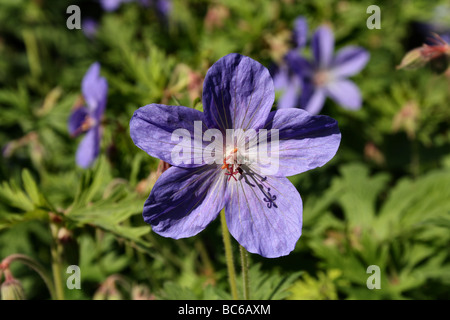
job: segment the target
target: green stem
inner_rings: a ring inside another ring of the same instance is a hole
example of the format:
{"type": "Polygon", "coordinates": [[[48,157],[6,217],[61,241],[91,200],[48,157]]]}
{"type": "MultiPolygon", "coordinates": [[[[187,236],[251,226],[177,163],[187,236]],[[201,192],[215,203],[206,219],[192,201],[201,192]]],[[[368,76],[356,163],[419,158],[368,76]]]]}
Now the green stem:
{"type": "Polygon", "coordinates": [[[38,46],[36,38],[32,31],[28,30],[26,30],[22,32],[22,33],[24,41],[31,74],[36,77],[39,77],[42,71],[40,61],[38,50],[38,46]]]}
{"type": "Polygon", "coordinates": [[[21,254],[12,254],[3,260],[2,263],[3,265],[7,266],[14,261],[20,262],[26,265],[35,271],[42,279],[45,283],[50,293],[51,299],[55,299],[56,296],[54,286],[51,278],[46,271],[43,266],[31,258],[25,255],[21,254]]]}
{"type": "Polygon", "coordinates": [[[211,276],[214,272],[214,268],[212,263],[210,259],[206,249],[202,241],[201,240],[197,240],[195,243],[195,247],[196,249],[199,253],[201,260],[203,267],[204,265],[204,270],[208,272],[208,274],[211,274],[211,276]]]}
{"type": "Polygon", "coordinates": [[[240,245],[241,264],[242,268],[243,288],[244,300],[249,300],[249,296],[250,290],[248,272],[249,267],[248,254],[246,250],[243,246],[240,245]]]}
{"type": "Polygon", "coordinates": [[[57,235],[58,231],[58,227],[52,223],[50,227],[51,227],[52,234],[53,238],[53,242],[51,247],[52,267],[53,279],[55,291],[55,296],[56,300],[64,300],[64,285],[62,277],[62,247],[58,241],[57,235]]]}
{"type": "Polygon", "coordinates": [[[411,171],[414,178],[415,178],[419,175],[420,167],[419,147],[419,143],[415,138],[412,142],[412,157],[410,167],[411,165],[411,171]]]}
{"type": "Polygon", "coordinates": [[[226,260],[231,291],[232,298],[235,300],[238,300],[236,277],[233,259],[230,234],[227,227],[225,215],[225,211],[223,209],[220,214],[221,223],[222,227],[222,232],[225,249],[226,260]]]}

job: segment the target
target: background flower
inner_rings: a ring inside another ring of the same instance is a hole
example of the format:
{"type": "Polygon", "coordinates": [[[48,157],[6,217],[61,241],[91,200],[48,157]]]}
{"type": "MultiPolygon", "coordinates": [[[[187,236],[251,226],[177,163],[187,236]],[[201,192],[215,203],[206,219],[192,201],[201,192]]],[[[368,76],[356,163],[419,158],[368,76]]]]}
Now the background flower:
{"type": "Polygon", "coordinates": [[[157,11],[160,14],[165,17],[168,16],[172,8],[171,0],[100,0],[100,3],[104,11],[116,11],[122,4],[134,1],[138,1],[141,6],[148,7],[153,6],[157,11]]]}
{"type": "MultiPolygon", "coordinates": [[[[362,70],[369,60],[369,54],[365,49],[355,46],[347,46],[341,49],[334,56],[334,36],[331,29],[325,25],[317,28],[311,40],[311,47],[313,55],[312,60],[307,60],[299,50],[305,43],[307,29],[305,19],[296,19],[294,32],[297,48],[290,51],[285,57],[287,69],[295,74],[287,79],[283,94],[280,99],[279,108],[297,106],[313,114],[318,114],[324,105],[326,97],[330,97],[338,104],[347,109],[355,110],[360,108],[362,103],[361,94],[356,84],[346,78],[356,74],[362,70]],[[301,90],[301,95],[295,94],[301,90]]],[[[277,77],[286,77],[283,72],[277,77]]]]}
{"type": "Polygon", "coordinates": [[[98,31],[99,24],[95,19],[91,18],[87,18],[83,20],[82,24],[82,28],[83,32],[88,38],[92,39],[98,31]]]}
{"type": "Polygon", "coordinates": [[[90,167],[99,154],[101,137],[101,120],[106,107],[108,86],[106,79],[100,76],[100,64],[97,62],[90,66],[82,81],[82,93],[86,106],[77,106],[70,116],[68,123],[69,134],[73,137],[86,133],[78,148],[76,155],[76,162],[80,167],[85,168],[90,167]]]}

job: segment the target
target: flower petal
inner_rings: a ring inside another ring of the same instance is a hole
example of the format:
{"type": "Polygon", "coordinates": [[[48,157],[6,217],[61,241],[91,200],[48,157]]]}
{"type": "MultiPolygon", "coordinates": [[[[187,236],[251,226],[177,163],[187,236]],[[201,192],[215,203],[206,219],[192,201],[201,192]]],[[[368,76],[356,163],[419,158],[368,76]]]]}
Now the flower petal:
{"type": "Polygon", "coordinates": [[[144,205],[143,215],[145,222],[152,226],[152,230],[162,236],[176,239],[194,236],[205,228],[209,223],[215,219],[220,211],[224,206],[226,199],[226,178],[219,166],[205,166],[198,168],[185,168],[171,167],[161,175],[154,186],[150,195],[144,205]]]}
{"type": "Polygon", "coordinates": [[[352,81],[345,79],[329,82],[326,86],[326,91],[329,96],[338,104],[344,108],[352,110],[356,110],[360,108],[362,104],[362,97],[359,88],[352,81]]]}
{"type": "Polygon", "coordinates": [[[324,25],[317,28],[317,29],[312,38],[312,49],[318,69],[327,69],[331,64],[333,56],[334,48],[334,36],[332,31],[329,27],[324,25]]]}
{"type": "Polygon", "coordinates": [[[97,61],[90,66],[82,81],[82,92],[88,108],[96,118],[96,120],[99,120],[104,111],[106,106],[107,98],[108,85],[106,79],[100,76],[100,65],[97,61]]]}
{"type": "Polygon", "coordinates": [[[285,59],[286,63],[292,71],[293,70],[298,76],[303,77],[312,77],[314,72],[314,68],[313,64],[303,57],[296,51],[298,50],[291,50],[286,54],[285,59]]]}
{"type": "Polygon", "coordinates": [[[88,115],[88,111],[85,107],[81,107],[74,110],[73,111],[70,116],[68,122],[68,128],[69,134],[73,137],[75,137],[82,133],[81,127],[83,123],[88,115]]]}
{"type": "Polygon", "coordinates": [[[158,12],[159,13],[164,17],[168,17],[170,13],[172,10],[172,2],[169,0],[157,0],[156,5],[155,5],[158,12]]]}
{"type": "Polygon", "coordinates": [[[303,83],[302,90],[302,94],[300,98],[300,107],[305,110],[312,114],[318,114],[322,109],[325,102],[326,97],[325,90],[322,88],[315,87],[307,78],[303,83]]]}
{"type": "Polygon", "coordinates": [[[284,177],[269,177],[264,181],[259,182],[260,186],[254,181],[251,174],[243,174],[239,180],[228,182],[230,198],[225,207],[227,225],[232,236],[248,251],[269,258],[273,258],[288,255],[294,248],[301,234],[302,222],[302,201],[299,193],[289,180],[284,177]]]}
{"type": "Polygon", "coordinates": [[[100,0],[101,5],[104,11],[114,11],[118,9],[122,3],[131,1],[129,0],[100,0]]]}
{"type": "Polygon", "coordinates": [[[274,87],[272,79],[268,70],[262,65],[251,58],[234,53],[225,56],[218,60],[208,71],[205,78],[203,89],[203,107],[205,115],[205,119],[209,128],[217,128],[223,131],[226,129],[257,129],[263,126],[273,104],[275,97],[274,87]]]}
{"type": "Polygon", "coordinates": [[[297,75],[290,75],[286,67],[279,69],[275,74],[273,78],[274,83],[276,90],[282,92],[278,100],[277,108],[287,108],[294,107],[298,106],[298,102],[300,94],[301,85],[301,81],[297,75]]]}
{"type": "Polygon", "coordinates": [[[282,108],[290,108],[299,106],[299,98],[300,94],[301,82],[296,76],[292,76],[291,78],[290,76],[290,81],[286,87],[278,102],[277,108],[281,109],[282,108]]]}
{"type": "Polygon", "coordinates": [[[293,32],[294,42],[297,48],[303,48],[306,44],[307,41],[308,27],[306,19],[303,17],[298,17],[294,22],[294,28],[293,32]]]}
{"type": "Polygon", "coordinates": [[[276,66],[273,71],[272,78],[273,76],[274,89],[277,90],[284,90],[289,84],[289,71],[287,67],[283,65],[281,66],[276,66]]]}
{"type": "Polygon", "coordinates": [[[197,146],[193,140],[197,141],[195,134],[195,122],[198,122],[201,136],[198,137],[198,141],[202,141],[203,134],[206,129],[203,119],[204,119],[203,113],[194,109],[181,106],[172,106],[156,104],[152,104],[137,109],[130,121],[130,135],[135,145],[149,154],[150,156],[158,158],[172,165],[183,167],[196,167],[204,165],[202,157],[203,150],[201,146],[197,146]],[[173,157],[172,153],[177,146],[185,150],[189,150],[190,155],[186,155],[186,161],[180,163],[173,157]],[[182,142],[172,141],[173,133],[175,138],[183,137],[182,142]],[[173,132],[178,129],[181,133],[173,132]],[[199,156],[200,161],[196,160],[199,156]]]}
{"type": "Polygon", "coordinates": [[[347,77],[354,75],[361,71],[365,66],[369,60],[370,56],[369,52],[364,49],[360,47],[352,46],[347,46],[338,51],[332,65],[331,70],[333,76],[338,78],[347,77]]]}
{"type": "Polygon", "coordinates": [[[280,176],[290,176],[304,172],[322,166],[332,159],[336,153],[340,144],[341,136],[338,126],[337,121],[327,116],[321,115],[315,116],[301,109],[292,108],[290,109],[282,109],[272,112],[269,116],[266,126],[266,130],[274,129],[278,129],[279,149],[277,153],[271,150],[268,154],[272,161],[278,161],[278,172],[273,175],[280,176]]]}
{"type": "Polygon", "coordinates": [[[77,150],[76,155],[76,163],[81,167],[86,169],[90,167],[98,156],[100,151],[100,126],[95,126],[89,130],[88,130],[86,134],[80,143],[77,150]]]}

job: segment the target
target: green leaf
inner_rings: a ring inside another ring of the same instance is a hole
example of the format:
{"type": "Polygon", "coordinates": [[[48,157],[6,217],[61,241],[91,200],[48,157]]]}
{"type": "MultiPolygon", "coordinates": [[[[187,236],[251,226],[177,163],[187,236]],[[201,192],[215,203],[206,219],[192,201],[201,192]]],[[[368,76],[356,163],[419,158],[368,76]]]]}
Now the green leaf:
{"type": "Polygon", "coordinates": [[[43,204],[42,198],[37,185],[30,173],[26,168],[22,172],[22,178],[24,187],[27,194],[33,203],[34,205],[38,206],[43,204]]]}
{"type": "MultiPolygon", "coordinates": [[[[302,273],[302,271],[294,272],[285,275],[281,275],[274,272],[270,273],[261,271],[261,264],[255,264],[249,268],[250,290],[250,299],[259,300],[279,300],[286,299],[290,294],[290,289],[292,285],[299,277],[302,273]]],[[[237,287],[241,290],[243,288],[237,287]]]]}
{"type": "Polygon", "coordinates": [[[436,170],[425,175],[414,181],[408,178],[402,179],[390,193],[389,197],[381,208],[378,221],[375,222],[375,228],[379,237],[382,238],[394,237],[399,234],[425,228],[432,221],[436,222],[443,221],[444,225],[450,212],[450,188],[447,187],[450,180],[450,171],[446,170],[436,170]],[[385,225],[387,228],[380,227],[385,225]]]}
{"type": "Polygon", "coordinates": [[[338,195],[337,201],[342,207],[346,219],[350,227],[370,227],[375,216],[377,197],[386,185],[389,180],[389,175],[384,173],[380,173],[370,177],[368,168],[361,164],[351,164],[340,167],[341,177],[333,180],[331,189],[334,194],[338,195]]]}
{"type": "Polygon", "coordinates": [[[0,199],[4,204],[21,210],[22,211],[29,211],[33,210],[34,206],[32,202],[24,192],[12,181],[9,182],[11,183],[3,182],[0,188],[0,199]]]}

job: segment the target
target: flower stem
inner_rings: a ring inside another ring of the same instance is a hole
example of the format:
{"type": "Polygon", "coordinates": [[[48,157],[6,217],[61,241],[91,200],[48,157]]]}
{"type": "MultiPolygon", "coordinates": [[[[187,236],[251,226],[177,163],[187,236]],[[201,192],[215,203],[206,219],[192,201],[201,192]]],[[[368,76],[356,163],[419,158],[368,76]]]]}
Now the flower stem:
{"type": "Polygon", "coordinates": [[[234,300],[238,300],[236,277],[233,259],[230,234],[227,227],[225,215],[225,211],[223,209],[220,213],[221,224],[222,228],[222,232],[225,249],[226,260],[227,264],[229,280],[231,289],[231,295],[234,300]]]}
{"type": "Polygon", "coordinates": [[[52,231],[53,241],[51,247],[52,269],[56,300],[64,300],[64,290],[62,276],[62,247],[57,238],[58,228],[53,222],[50,226],[52,231]]]}
{"type": "Polygon", "coordinates": [[[26,265],[35,271],[42,279],[45,283],[50,293],[51,299],[55,299],[56,296],[54,286],[50,276],[47,273],[43,266],[31,258],[25,255],[21,254],[12,254],[4,259],[0,264],[0,279],[1,275],[2,267],[7,268],[13,261],[17,261],[22,263],[26,265]]]}
{"type": "Polygon", "coordinates": [[[240,249],[241,263],[242,268],[243,288],[244,300],[249,300],[249,296],[250,290],[248,272],[249,267],[248,254],[246,250],[243,246],[240,245],[240,249]]]}

